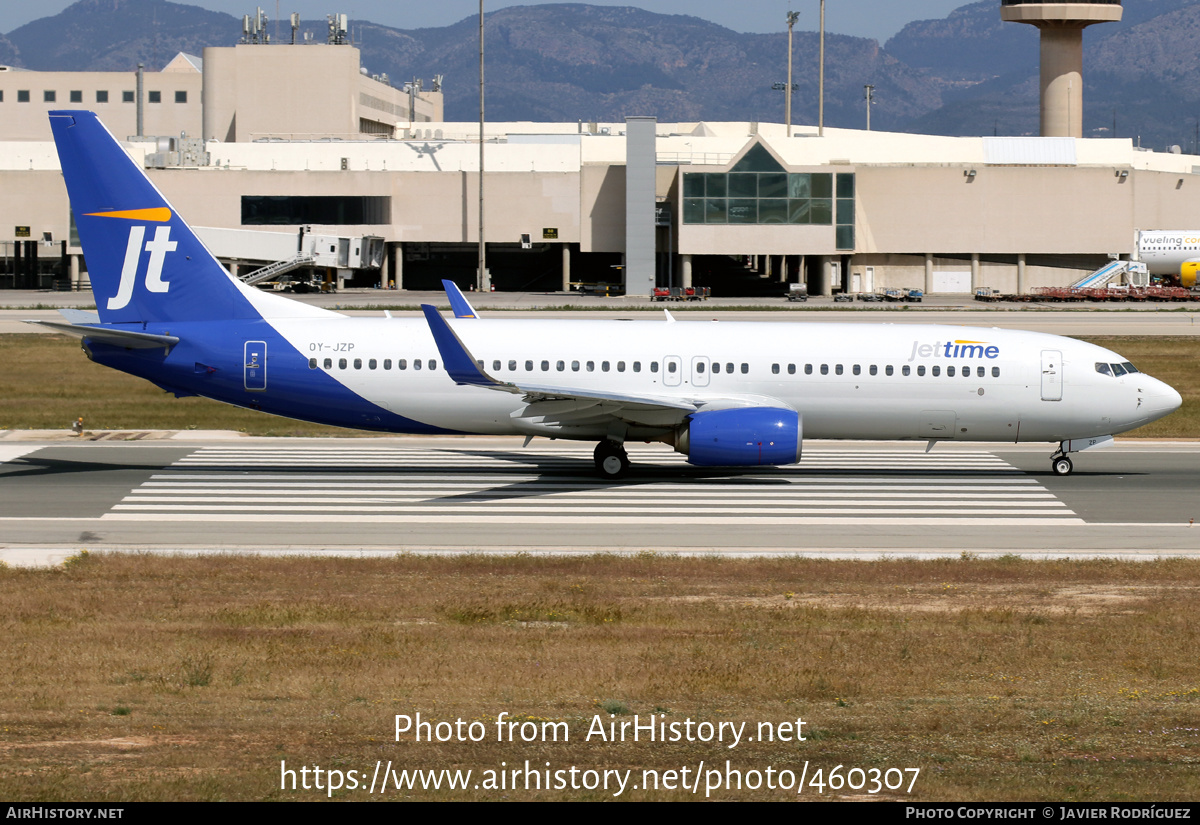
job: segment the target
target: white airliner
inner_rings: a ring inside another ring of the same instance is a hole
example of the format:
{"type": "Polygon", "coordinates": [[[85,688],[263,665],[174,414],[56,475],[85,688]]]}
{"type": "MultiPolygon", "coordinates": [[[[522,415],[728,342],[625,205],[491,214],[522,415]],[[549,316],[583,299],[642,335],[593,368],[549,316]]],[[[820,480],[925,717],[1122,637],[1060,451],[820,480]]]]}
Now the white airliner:
{"type": "Polygon", "coordinates": [[[1137,239],[1138,260],[1147,264],[1148,271],[1152,274],[1169,275],[1178,278],[1181,285],[1190,289],[1196,285],[1197,273],[1200,268],[1200,230],[1190,230],[1170,231],[1154,230],[1152,231],[1139,231],[1137,239]]]}
{"type": "Polygon", "coordinates": [[[1057,474],[1072,472],[1069,453],[1110,444],[1114,435],[1159,419],[1181,406],[1181,395],[1106,348],[1046,334],[961,327],[794,323],[675,322],[669,313],[654,321],[480,320],[452,283],[446,286],[456,318],[450,322],[428,305],[422,318],[351,318],[247,287],[225,271],[90,111],[51,112],[52,127],[97,302],[98,314],[64,311],[65,321],[42,323],[81,337],[90,359],[147,379],[177,395],[196,395],[303,420],[389,432],[519,435],[594,441],[596,468],[605,477],[619,477],[630,467],[625,442],[666,442],[700,466],[786,465],[800,461],[803,438],[1060,443],[1051,464],[1057,474]]]}

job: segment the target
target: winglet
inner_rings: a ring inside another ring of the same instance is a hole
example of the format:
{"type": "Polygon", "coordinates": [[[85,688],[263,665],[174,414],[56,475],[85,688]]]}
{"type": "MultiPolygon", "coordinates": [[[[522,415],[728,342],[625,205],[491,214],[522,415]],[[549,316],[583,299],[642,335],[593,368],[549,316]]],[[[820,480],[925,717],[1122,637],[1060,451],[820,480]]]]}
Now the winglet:
{"type": "Polygon", "coordinates": [[[501,388],[517,391],[512,385],[496,380],[486,373],[444,319],[433,306],[422,303],[421,307],[441,356],[446,371],[457,384],[501,388]]]}
{"type": "Polygon", "coordinates": [[[467,319],[473,319],[479,317],[464,295],[454,282],[450,280],[443,279],[441,282],[444,288],[454,314],[456,318],[467,319]]]}

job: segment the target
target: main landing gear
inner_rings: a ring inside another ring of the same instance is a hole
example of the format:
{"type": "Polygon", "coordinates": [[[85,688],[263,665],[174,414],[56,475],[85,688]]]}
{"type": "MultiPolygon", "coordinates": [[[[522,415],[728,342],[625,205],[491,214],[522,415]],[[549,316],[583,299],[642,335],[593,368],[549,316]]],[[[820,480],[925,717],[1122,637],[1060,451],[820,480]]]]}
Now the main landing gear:
{"type": "Polygon", "coordinates": [[[605,439],[598,444],[594,452],[594,460],[597,473],[604,479],[616,479],[622,477],[628,470],[630,466],[630,461],[623,445],[615,441],[605,439]]]}
{"type": "Polygon", "coordinates": [[[1067,455],[1064,450],[1064,445],[1060,444],[1059,450],[1055,454],[1051,456],[1051,467],[1054,474],[1061,476],[1066,476],[1071,474],[1073,470],[1073,464],[1067,455]]]}

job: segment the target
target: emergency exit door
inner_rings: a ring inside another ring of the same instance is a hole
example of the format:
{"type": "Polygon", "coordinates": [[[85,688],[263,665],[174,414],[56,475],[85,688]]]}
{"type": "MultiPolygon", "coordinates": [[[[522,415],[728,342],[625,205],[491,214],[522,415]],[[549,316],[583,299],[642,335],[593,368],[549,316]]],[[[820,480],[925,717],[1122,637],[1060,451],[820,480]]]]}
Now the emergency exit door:
{"type": "Polygon", "coordinates": [[[244,346],[244,386],[247,391],[265,391],[267,379],[266,366],[266,343],[262,341],[247,341],[244,346]]]}

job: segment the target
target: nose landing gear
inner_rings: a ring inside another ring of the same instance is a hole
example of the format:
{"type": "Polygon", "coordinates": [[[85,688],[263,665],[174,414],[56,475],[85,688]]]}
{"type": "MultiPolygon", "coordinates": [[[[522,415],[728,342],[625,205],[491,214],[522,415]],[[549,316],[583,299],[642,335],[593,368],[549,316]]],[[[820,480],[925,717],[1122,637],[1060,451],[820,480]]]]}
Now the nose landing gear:
{"type": "Polygon", "coordinates": [[[1065,445],[1060,444],[1059,450],[1055,454],[1051,456],[1051,468],[1054,474],[1060,476],[1066,476],[1071,474],[1073,470],[1073,463],[1067,455],[1065,449],[1065,445]]]}
{"type": "Polygon", "coordinates": [[[624,446],[617,442],[605,439],[598,444],[594,452],[594,460],[597,473],[604,479],[616,479],[622,477],[628,470],[631,464],[624,446]]]}

